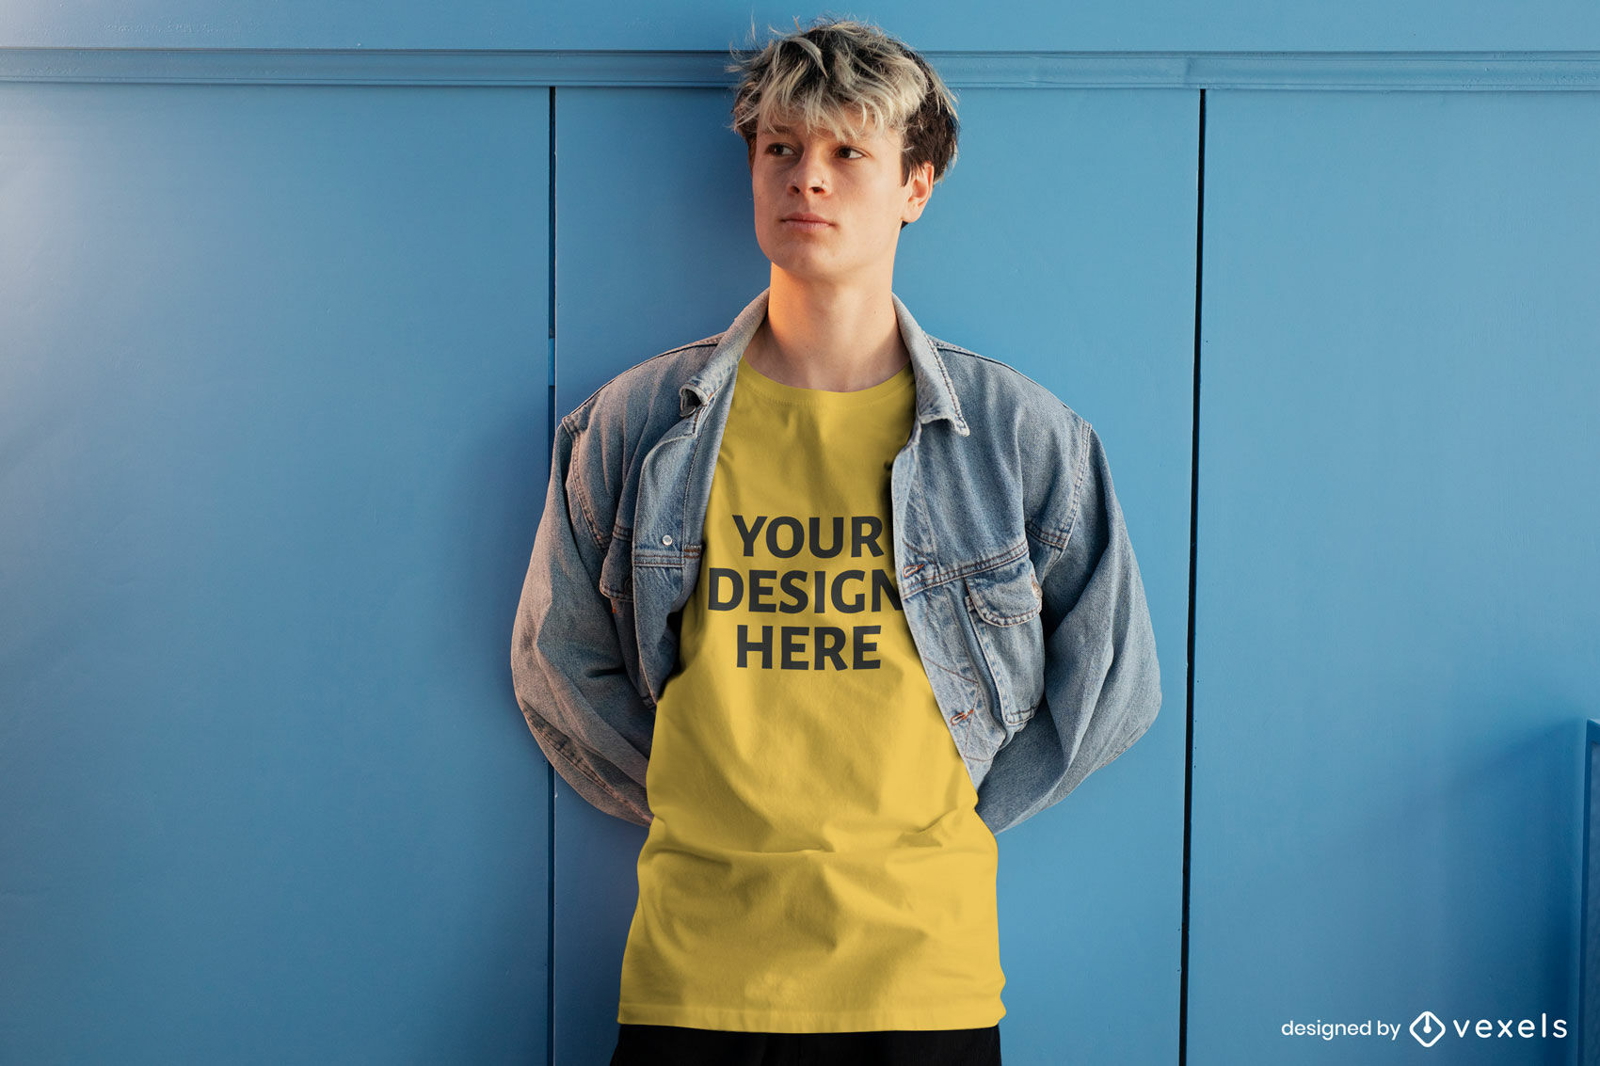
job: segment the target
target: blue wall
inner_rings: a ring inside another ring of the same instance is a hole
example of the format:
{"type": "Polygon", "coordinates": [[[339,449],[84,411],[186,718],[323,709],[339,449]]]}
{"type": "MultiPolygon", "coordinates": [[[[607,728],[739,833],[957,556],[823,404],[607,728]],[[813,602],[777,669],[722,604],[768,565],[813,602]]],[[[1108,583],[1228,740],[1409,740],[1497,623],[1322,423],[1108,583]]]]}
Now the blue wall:
{"type": "MultiPolygon", "coordinates": [[[[0,102],[0,1063],[592,1063],[606,1061],[642,830],[589,808],[545,764],[509,689],[510,625],[547,478],[550,420],[639,359],[721,330],[766,282],[718,50],[806,11],[741,8],[383,10],[346,5],[216,10],[166,1],[139,9],[11,4],[1,13],[0,102]]],[[[1582,745],[1600,671],[1600,300],[1600,53],[1505,54],[1507,49],[1600,48],[1600,13],[1564,5],[1376,8],[1011,5],[977,25],[913,4],[856,11],[932,52],[961,96],[962,156],[901,244],[895,288],[930,333],[1016,365],[1093,421],[1106,443],[1149,593],[1165,687],[1162,717],[1142,741],[1052,810],[999,838],[1007,1063],[1575,1062],[1582,745]],[[1410,1022],[1427,1009],[1445,1021],[1566,1019],[1567,1038],[1400,1038],[1283,1036],[1286,1021],[1410,1022]]]]}

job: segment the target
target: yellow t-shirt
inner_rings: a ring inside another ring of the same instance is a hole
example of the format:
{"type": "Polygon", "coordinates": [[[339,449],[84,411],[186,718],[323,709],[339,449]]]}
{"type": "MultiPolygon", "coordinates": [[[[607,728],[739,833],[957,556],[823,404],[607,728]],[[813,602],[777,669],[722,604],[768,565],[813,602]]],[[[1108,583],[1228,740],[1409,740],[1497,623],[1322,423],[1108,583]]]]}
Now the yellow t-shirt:
{"type": "Polygon", "coordinates": [[[975,812],[976,792],[929,684],[899,602],[891,535],[890,464],[910,434],[916,397],[911,366],[867,390],[836,392],[793,387],[765,377],[741,359],[711,489],[699,579],[680,621],[680,661],[658,701],[646,786],[654,818],[637,862],[639,897],[624,955],[618,1022],[757,1032],[827,1032],[988,1027],[1003,1018],[996,892],[998,843],[975,812]]]}

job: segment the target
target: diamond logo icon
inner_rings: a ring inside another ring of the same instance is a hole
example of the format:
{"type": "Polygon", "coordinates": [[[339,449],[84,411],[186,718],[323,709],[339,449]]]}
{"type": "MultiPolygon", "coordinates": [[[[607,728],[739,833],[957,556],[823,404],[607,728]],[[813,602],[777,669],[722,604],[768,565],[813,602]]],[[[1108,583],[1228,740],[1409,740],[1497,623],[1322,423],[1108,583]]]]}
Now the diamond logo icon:
{"type": "Polygon", "coordinates": [[[1430,1047],[1444,1035],[1445,1027],[1441,1020],[1429,1010],[1424,1010],[1411,1024],[1409,1030],[1412,1036],[1424,1047],[1430,1047]]]}

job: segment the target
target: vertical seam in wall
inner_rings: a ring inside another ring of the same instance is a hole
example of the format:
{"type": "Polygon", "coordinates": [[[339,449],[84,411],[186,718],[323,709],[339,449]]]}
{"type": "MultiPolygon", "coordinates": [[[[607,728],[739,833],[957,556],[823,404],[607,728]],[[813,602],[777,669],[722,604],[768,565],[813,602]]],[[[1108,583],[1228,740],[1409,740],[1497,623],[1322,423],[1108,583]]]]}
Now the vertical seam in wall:
{"type": "Polygon", "coordinates": [[[1191,478],[1187,644],[1185,767],[1180,942],[1180,983],[1178,1065],[1186,1066],[1189,954],[1190,877],[1192,832],[1192,783],[1194,728],[1194,672],[1200,425],[1201,408],[1204,179],[1205,171],[1206,89],[1199,91],[1196,185],[1197,190],[1192,398],[1191,478]]]}
{"type": "MultiPolygon", "coordinates": [[[[557,419],[556,375],[556,90],[552,84],[548,90],[547,184],[548,196],[547,320],[548,324],[547,352],[547,478],[553,463],[553,445],[557,419]]],[[[547,763],[547,910],[546,1065],[554,1065],[555,992],[556,814],[556,773],[552,764],[547,763]]]]}

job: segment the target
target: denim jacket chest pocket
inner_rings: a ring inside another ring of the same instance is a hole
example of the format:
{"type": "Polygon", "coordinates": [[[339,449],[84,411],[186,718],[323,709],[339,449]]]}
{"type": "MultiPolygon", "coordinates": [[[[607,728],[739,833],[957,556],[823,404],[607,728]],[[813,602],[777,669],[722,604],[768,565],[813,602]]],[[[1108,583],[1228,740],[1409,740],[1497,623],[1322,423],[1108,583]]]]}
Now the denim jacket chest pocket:
{"type": "Polygon", "coordinates": [[[995,687],[1000,720],[1008,726],[1020,726],[1031,718],[1044,696],[1045,641],[1041,617],[1042,595],[1029,557],[1024,557],[963,578],[968,616],[972,632],[995,687]]]}

